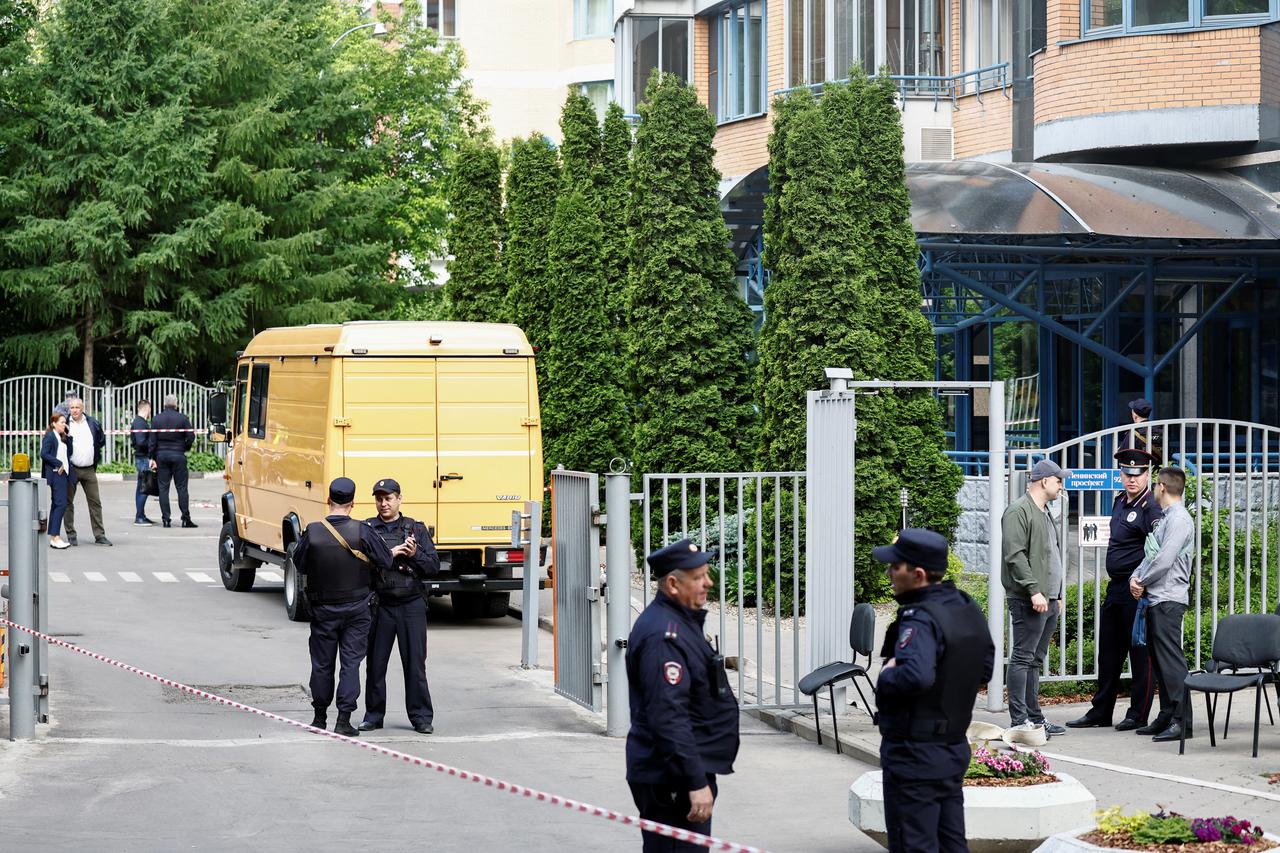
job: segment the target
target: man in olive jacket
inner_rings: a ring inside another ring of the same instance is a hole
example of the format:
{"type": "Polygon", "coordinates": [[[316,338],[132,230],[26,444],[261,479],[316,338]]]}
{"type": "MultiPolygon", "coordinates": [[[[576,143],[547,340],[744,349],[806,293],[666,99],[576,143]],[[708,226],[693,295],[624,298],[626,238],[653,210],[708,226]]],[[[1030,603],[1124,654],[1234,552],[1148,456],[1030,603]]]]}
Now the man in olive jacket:
{"type": "Polygon", "coordinates": [[[1011,647],[1006,679],[1012,727],[1030,730],[1043,726],[1047,735],[1065,735],[1066,728],[1046,721],[1038,703],[1039,679],[1055,627],[1063,593],[1064,569],[1057,527],[1045,507],[1062,493],[1068,472],[1050,460],[1042,460],[1033,467],[1027,492],[1008,507],[1002,518],[1002,579],[1012,623],[1011,647]]]}

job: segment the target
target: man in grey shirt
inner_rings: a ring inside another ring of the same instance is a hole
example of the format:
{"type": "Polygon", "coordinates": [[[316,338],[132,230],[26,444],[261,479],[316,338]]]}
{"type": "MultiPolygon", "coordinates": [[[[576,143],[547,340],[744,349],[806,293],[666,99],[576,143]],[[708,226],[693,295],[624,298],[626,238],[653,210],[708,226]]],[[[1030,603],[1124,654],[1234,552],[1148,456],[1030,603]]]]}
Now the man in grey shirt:
{"type": "Polygon", "coordinates": [[[1152,739],[1157,742],[1178,741],[1182,736],[1193,737],[1190,707],[1183,708],[1184,685],[1188,671],[1182,640],[1183,619],[1188,606],[1195,526],[1183,502],[1186,479],[1184,472],[1176,467],[1168,467],[1161,470],[1153,492],[1165,512],[1152,533],[1154,549],[1148,547],[1148,555],[1131,575],[1130,590],[1136,599],[1145,599],[1146,631],[1152,666],[1159,687],[1160,711],[1156,723],[1166,723],[1152,739]]]}

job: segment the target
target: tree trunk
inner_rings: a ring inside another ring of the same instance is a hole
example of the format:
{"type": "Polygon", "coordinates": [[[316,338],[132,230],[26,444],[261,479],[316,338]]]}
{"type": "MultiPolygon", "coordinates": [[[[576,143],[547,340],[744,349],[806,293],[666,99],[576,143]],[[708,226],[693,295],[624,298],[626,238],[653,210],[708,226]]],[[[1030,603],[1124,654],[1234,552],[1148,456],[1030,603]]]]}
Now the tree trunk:
{"type": "Polygon", "coordinates": [[[94,348],[95,344],[94,329],[94,322],[95,318],[93,306],[88,305],[85,314],[83,365],[83,382],[88,386],[92,386],[94,382],[94,348]]]}

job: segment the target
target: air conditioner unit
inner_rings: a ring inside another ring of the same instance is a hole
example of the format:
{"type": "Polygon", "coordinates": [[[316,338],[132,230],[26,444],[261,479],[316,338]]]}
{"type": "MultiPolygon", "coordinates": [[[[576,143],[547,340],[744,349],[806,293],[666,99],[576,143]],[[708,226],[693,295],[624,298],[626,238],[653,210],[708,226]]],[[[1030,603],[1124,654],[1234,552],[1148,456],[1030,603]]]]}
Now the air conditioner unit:
{"type": "Polygon", "coordinates": [[[953,129],[949,127],[925,127],[920,129],[920,160],[925,161],[949,161],[954,160],[954,140],[953,129]]]}

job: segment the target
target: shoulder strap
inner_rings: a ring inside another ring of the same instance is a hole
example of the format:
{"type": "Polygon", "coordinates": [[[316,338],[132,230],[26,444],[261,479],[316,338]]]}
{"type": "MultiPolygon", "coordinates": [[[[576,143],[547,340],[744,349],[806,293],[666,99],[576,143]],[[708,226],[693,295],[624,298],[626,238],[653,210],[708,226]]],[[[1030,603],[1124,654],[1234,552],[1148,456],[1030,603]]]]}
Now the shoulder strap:
{"type": "Polygon", "coordinates": [[[357,559],[365,563],[370,563],[369,558],[363,553],[352,548],[345,538],[341,534],[326,518],[322,518],[320,522],[325,529],[333,536],[336,541],[340,544],[353,556],[357,559]]]}

